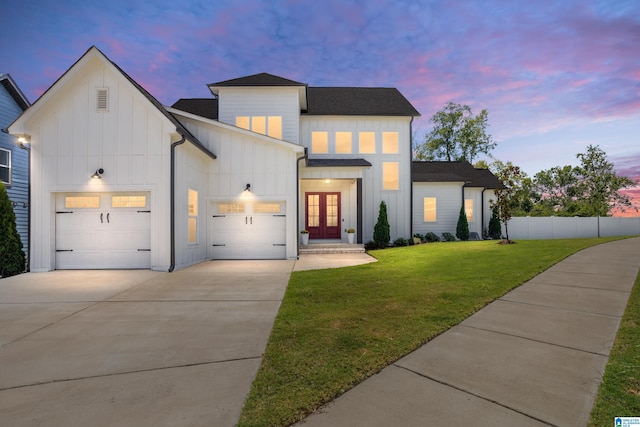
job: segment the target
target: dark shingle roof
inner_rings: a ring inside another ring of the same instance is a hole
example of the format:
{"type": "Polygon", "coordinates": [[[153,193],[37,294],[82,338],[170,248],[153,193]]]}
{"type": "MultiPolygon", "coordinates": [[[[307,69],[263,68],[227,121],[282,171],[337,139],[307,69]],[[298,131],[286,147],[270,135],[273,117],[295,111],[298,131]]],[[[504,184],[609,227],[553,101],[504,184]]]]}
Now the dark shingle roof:
{"type": "Polygon", "coordinates": [[[366,160],[361,158],[335,159],[320,158],[309,158],[307,162],[307,167],[370,167],[373,165],[366,160]]]}
{"type": "Polygon", "coordinates": [[[183,98],[175,102],[171,107],[176,109],[214,120],[218,120],[218,99],[214,98],[193,98],[187,99],[183,98]]]}
{"type": "Polygon", "coordinates": [[[502,184],[488,169],[476,169],[468,161],[454,161],[450,162],[444,161],[413,161],[412,178],[413,182],[463,182],[472,187],[480,187],[492,189],[502,188],[502,184]]]}
{"type": "Polygon", "coordinates": [[[418,112],[404,96],[396,88],[371,88],[349,87],[308,87],[308,108],[306,114],[311,115],[343,115],[384,116],[421,116],[418,112]]]}
{"type": "Polygon", "coordinates": [[[209,84],[208,86],[306,86],[306,84],[287,79],[267,73],[260,73],[252,75],[209,84]]]}
{"type": "Polygon", "coordinates": [[[29,101],[17,85],[13,79],[9,74],[0,74],[0,82],[5,88],[15,101],[20,107],[23,111],[27,109],[30,105],[29,101]]]}

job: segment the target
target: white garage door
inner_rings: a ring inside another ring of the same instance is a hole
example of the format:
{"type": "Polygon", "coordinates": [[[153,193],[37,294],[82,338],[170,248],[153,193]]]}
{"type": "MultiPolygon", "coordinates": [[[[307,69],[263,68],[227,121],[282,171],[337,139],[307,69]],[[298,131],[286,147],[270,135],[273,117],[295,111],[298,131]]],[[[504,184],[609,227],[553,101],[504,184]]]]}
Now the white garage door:
{"type": "Polygon", "coordinates": [[[212,214],[209,219],[209,258],[214,259],[284,259],[286,255],[286,217],[284,213],[284,202],[257,202],[223,203],[213,202],[211,210],[212,214]]]}
{"type": "Polygon", "coordinates": [[[150,268],[150,224],[149,193],[71,193],[56,195],[56,269],[119,269],[150,268]]]}

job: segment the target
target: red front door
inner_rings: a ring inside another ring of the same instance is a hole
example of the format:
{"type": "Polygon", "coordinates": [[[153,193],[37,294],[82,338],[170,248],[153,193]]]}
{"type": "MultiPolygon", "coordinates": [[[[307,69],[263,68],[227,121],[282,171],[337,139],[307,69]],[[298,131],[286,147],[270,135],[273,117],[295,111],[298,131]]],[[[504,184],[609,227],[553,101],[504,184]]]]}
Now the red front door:
{"type": "Polygon", "coordinates": [[[319,193],[306,193],[306,227],[309,232],[309,239],[341,239],[340,209],[340,193],[331,193],[321,192],[319,193]]]}

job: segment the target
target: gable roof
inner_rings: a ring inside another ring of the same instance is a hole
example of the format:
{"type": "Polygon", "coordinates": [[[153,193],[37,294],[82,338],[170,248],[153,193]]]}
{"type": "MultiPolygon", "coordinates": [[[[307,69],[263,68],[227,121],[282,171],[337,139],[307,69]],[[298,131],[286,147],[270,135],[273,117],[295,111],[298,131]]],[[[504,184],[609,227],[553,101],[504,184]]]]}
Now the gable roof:
{"type": "Polygon", "coordinates": [[[503,188],[503,184],[487,169],[482,169],[474,168],[468,161],[413,161],[412,178],[412,182],[460,182],[465,183],[467,187],[479,187],[491,189],[503,188]]]}
{"type": "Polygon", "coordinates": [[[218,120],[218,99],[214,98],[182,98],[175,102],[171,107],[172,108],[183,111],[203,117],[215,120],[218,120]]]}
{"type": "Polygon", "coordinates": [[[307,86],[306,84],[287,79],[267,73],[261,73],[252,75],[223,81],[215,83],[208,84],[209,87],[216,86],[222,87],[245,86],[307,86]]]}
{"type": "MultiPolygon", "coordinates": [[[[307,108],[301,115],[336,115],[359,116],[404,116],[417,117],[421,115],[406,98],[396,88],[369,88],[347,87],[307,87],[307,108]]],[[[189,99],[183,98],[175,102],[171,107],[204,117],[218,120],[218,98],[193,98],[189,99]]],[[[244,80],[244,78],[234,80],[244,80]]]]}
{"type": "Polygon", "coordinates": [[[91,46],[83,55],[44,92],[28,109],[9,126],[9,128],[14,124],[20,120],[31,115],[35,111],[51,97],[55,87],[61,82],[70,76],[75,68],[81,63],[85,62],[89,57],[94,56],[111,65],[125,78],[156,108],[176,127],[176,132],[183,136],[211,158],[217,158],[214,154],[181,124],[174,115],[170,113],[163,107],[161,103],[112,61],[101,51],[95,46],[91,46]]]}
{"type": "Polygon", "coordinates": [[[420,116],[420,114],[402,94],[395,88],[335,87],[308,87],[308,108],[306,114],[311,115],[349,115],[372,116],[420,116]]]}
{"type": "Polygon", "coordinates": [[[7,73],[8,74],[0,74],[0,82],[5,88],[15,101],[20,107],[23,111],[27,109],[31,104],[30,103],[11,76],[7,73]]]}

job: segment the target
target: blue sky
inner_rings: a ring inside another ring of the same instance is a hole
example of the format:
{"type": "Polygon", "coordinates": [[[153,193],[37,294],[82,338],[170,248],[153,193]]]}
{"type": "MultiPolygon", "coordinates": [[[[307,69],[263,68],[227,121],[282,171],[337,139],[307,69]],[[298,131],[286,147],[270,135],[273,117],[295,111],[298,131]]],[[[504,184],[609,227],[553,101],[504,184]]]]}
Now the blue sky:
{"type": "Polygon", "coordinates": [[[94,44],[163,103],[169,105],[179,98],[210,96],[206,84],[265,71],[314,86],[366,86],[397,87],[423,115],[413,123],[419,141],[430,128],[429,118],[449,101],[470,105],[475,114],[486,108],[489,113],[490,132],[498,144],[494,157],[520,165],[529,175],[557,165],[576,164],[576,156],[590,144],[600,145],[622,174],[640,179],[640,2],[636,0],[487,1],[320,0],[184,0],[178,1],[8,0],[0,17],[0,73],[10,73],[32,102],[94,44]]]}

